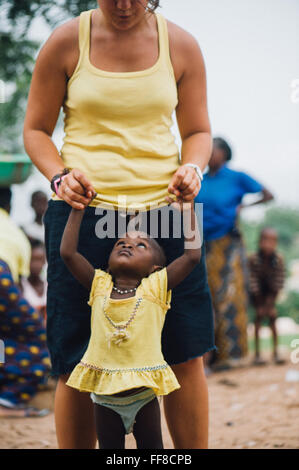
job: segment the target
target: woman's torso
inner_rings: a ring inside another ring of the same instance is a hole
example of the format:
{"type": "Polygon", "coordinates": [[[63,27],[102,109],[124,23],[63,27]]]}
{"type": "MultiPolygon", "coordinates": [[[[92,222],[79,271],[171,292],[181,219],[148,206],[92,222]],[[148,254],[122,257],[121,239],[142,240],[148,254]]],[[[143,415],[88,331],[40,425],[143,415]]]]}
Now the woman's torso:
{"type": "Polygon", "coordinates": [[[171,131],[172,114],[177,104],[177,85],[176,80],[180,78],[182,67],[179,59],[173,67],[170,57],[171,44],[168,33],[166,20],[160,15],[152,15],[152,28],[147,31],[141,44],[135,40],[135,46],[130,48],[130,37],[123,43],[120,39],[118,49],[113,41],[107,39],[97,26],[97,9],[81,13],[81,22],[76,18],[72,27],[80,31],[77,39],[80,44],[79,57],[73,54],[67,62],[67,73],[69,77],[64,104],[65,116],[65,137],[61,155],[65,162],[66,166],[80,168],[91,180],[99,194],[98,198],[93,201],[94,206],[104,202],[119,207],[128,207],[144,209],[142,205],[147,204],[147,208],[151,208],[158,204],[165,203],[169,181],[179,164],[179,152],[171,131]]]}
{"type": "MultiPolygon", "coordinates": [[[[154,16],[152,19],[152,32],[154,40],[150,42],[146,36],[142,42],[139,41],[139,54],[136,54],[136,42],[133,37],[128,37],[126,41],[123,38],[116,51],[104,50],[102,46],[101,40],[96,33],[95,28],[91,28],[91,40],[90,59],[92,64],[99,69],[115,72],[129,72],[148,69],[155,64],[158,58],[159,51],[158,46],[157,30],[154,16]],[[126,62],[123,63],[124,52],[126,52],[126,62]]],[[[79,25],[80,17],[78,16],[61,26],[63,36],[67,44],[66,53],[63,57],[64,69],[67,80],[71,78],[75,70],[80,56],[79,43],[79,25]]],[[[180,39],[187,33],[171,22],[166,19],[169,39],[169,52],[177,85],[180,80],[184,72],[184,62],[183,51],[180,50],[180,39]]]]}

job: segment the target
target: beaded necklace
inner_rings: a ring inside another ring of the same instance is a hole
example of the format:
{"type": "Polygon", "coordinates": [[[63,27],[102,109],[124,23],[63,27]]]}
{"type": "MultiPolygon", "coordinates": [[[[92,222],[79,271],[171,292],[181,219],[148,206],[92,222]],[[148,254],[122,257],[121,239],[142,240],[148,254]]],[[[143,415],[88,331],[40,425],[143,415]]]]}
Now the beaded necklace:
{"type": "Polygon", "coordinates": [[[137,287],[130,289],[125,290],[123,291],[115,286],[113,286],[113,290],[114,290],[119,293],[122,294],[131,293],[136,292],[137,288],[137,287]]]}
{"type": "Polygon", "coordinates": [[[136,314],[142,300],[142,297],[138,298],[132,313],[129,319],[124,325],[120,326],[115,324],[109,316],[107,315],[106,310],[107,295],[104,297],[103,310],[104,315],[111,325],[116,331],[108,335],[107,339],[109,347],[110,348],[112,342],[119,346],[122,342],[127,340],[131,337],[128,331],[126,331],[128,327],[133,320],[136,314]]]}

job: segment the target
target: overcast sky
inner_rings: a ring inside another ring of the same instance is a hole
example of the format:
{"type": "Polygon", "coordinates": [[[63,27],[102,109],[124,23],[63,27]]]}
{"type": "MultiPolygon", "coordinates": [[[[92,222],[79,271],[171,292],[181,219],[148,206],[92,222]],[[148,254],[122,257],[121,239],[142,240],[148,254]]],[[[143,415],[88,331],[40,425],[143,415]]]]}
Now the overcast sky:
{"type": "MultiPolygon", "coordinates": [[[[213,134],[223,136],[233,145],[234,157],[231,166],[247,172],[260,181],[274,193],[278,204],[299,205],[298,187],[299,177],[299,0],[161,0],[162,8],[157,10],[167,18],[191,33],[197,40],[203,52],[207,70],[209,111],[213,134]]],[[[46,27],[41,19],[35,19],[31,31],[31,36],[45,42],[51,31],[46,27]]],[[[34,183],[30,182],[26,184],[27,188],[46,185],[43,179],[36,178],[34,183]]],[[[54,139],[57,146],[61,148],[62,132],[55,132],[54,139]]],[[[178,131],[174,126],[174,132],[180,144],[178,131]]],[[[21,194],[21,188],[17,188],[16,195],[21,194]]]]}

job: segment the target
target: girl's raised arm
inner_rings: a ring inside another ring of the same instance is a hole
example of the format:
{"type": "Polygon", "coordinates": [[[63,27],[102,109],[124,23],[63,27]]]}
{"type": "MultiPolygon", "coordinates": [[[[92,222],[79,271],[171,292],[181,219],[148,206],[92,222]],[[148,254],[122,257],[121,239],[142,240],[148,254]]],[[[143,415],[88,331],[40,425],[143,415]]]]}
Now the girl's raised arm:
{"type": "Polygon", "coordinates": [[[60,248],[60,254],[65,264],[76,279],[90,291],[95,271],[94,267],[89,262],[86,258],[77,251],[79,233],[80,227],[85,210],[78,210],[73,208],[70,213],[63,235],[60,248]]]}
{"type": "Polygon", "coordinates": [[[184,233],[184,254],[175,260],[167,266],[168,290],[172,289],[185,279],[185,278],[194,268],[199,263],[201,256],[201,238],[199,230],[197,218],[194,209],[194,202],[193,201],[181,204],[182,210],[184,233]]]}

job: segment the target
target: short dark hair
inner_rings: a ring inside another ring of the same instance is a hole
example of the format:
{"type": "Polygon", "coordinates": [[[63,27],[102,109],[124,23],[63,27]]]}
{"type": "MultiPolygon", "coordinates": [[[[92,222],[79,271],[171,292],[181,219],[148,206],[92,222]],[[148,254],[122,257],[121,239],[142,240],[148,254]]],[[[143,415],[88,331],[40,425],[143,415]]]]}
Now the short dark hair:
{"type": "Polygon", "coordinates": [[[1,187],[0,190],[0,207],[2,208],[6,208],[10,205],[12,196],[12,192],[10,188],[11,187],[1,187]]]}
{"type": "Polygon", "coordinates": [[[223,150],[225,154],[226,160],[226,161],[230,161],[232,158],[232,150],[227,141],[220,137],[215,137],[213,140],[213,142],[214,146],[221,150],[223,150]]]}

